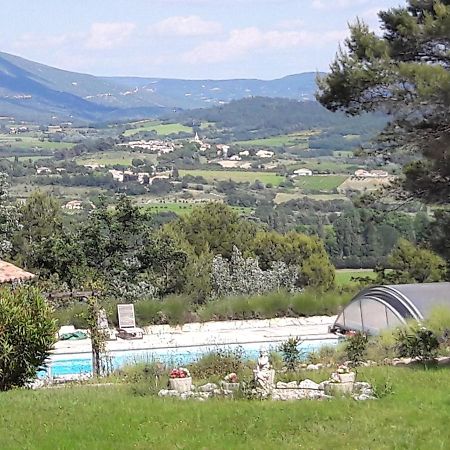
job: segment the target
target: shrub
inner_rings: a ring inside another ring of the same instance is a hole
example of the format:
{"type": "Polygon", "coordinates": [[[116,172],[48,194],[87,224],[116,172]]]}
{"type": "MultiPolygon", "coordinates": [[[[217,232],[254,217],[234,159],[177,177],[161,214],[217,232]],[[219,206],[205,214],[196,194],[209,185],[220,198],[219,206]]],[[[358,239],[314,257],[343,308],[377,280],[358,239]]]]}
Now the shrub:
{"type": "Polygon", "coordinates": [[[396,348],[397,352],[400,357],[409,357],[424,362],[431,361],[436,356],[439,345],[436,335],[430,330],[424,327],[416,326],[410,327],[398,330],[396,336],[396,348]]]}
{"type": "Polygon", "coordinates": [[[301,352],[299,348],[298,348],[302,341],[299,337],[291,337],[280,345],[279,349],[282,354],[283,360],[288,371],[295,371],[300,361],[301,357],[301,352]]]}
{"type": "Polygon", "coordinates": [[[207,379],[210,377],[218,377],[222,378],[230,373],[235,373],[239,375],[242,371],[244,367],[243,356],[243,349],[239,347],[235,349],[219,349],[202,356],[195,362],[189,365],[188,367],[193,377],[203,379],[207,379]]]}
{"type": "Polygon", "coordinates": [[[20,387],[35,378],[37,371],[43,367],[55,340],[56,328],[56,322],[52,315],[51,308],[45,299],[37,289],[28,287],[22,287],[17,289],[5,288],[0,291],[0,392],[16,387],[20,387]]]}
{"type": "Polygon", "coordinates": [[[354,363],[357,363],[361,361],[365,358],[368,345],[368,339],[366,334],[360,332],[356,332],[355,334],[347,338],[345,345],[345,353],[348,360],[354,363]]]}

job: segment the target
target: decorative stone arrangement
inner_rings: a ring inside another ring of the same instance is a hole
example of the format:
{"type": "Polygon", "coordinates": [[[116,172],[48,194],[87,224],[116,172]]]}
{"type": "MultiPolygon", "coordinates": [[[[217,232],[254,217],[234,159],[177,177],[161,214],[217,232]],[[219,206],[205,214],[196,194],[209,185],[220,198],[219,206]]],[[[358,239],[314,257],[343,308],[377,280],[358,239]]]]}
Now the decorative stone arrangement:
{"type": "MultiPolygon", "coordinates": [[[[329,380],[318,383],[308,379],[301,381],[282,382],[272,383],[272,371],[269,378],[263,378],[256,368],[254,372],[255,386],[250,393],[252,397],[263,399],[281,400],[279,401],[314,399],[314,400],[329,399],[338,396],[350,396],[354,399],[360,401],[376,399],[372,386],[366,382],[356,382],[356,373],[352,371],[346,366],[340,366],[336,372],[332,374],[329,380]]],[[[191,381],[183,383],[171,383],[178,378],[170,378],[170,389],[164,389],[159,392],[159,397],[176,397],[184,400],[189,398],[193,398],[202,401],[212,397],[232,397],[240,389],[241,385],[238,381],[236,374],[230,374],[218,385],[214,383],[208,383],[197,388],[192,385],[191,381]],[[189,385],[189,389],[185,388],[189,385]]],[[[264,358],[262,366],[264,370],[273,371],[264,358]]],[[[260,360],[257,367],[261,368],[260,360]]],[[[270,373],[265,371],[264,376],[270,373]]]]}

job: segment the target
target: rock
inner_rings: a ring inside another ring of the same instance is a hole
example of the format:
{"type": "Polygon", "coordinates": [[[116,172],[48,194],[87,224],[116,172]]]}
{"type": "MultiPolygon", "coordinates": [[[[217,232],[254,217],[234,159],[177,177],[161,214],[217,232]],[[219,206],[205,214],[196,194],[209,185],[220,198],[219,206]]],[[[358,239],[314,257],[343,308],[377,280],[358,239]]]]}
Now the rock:
{"type": "Polygon", "coordinates": [[[359,394],[361,395],[357,395],[353,396],[354,399],[358,401],[375,400],[376,400],[376,397],[364,394],[359,394]]]}
{"type": "Polygon", "coordinates": [[[287,383],[287,388],[291,389],[295,389],[299,386],[298,385],[297,381],[292,381],[287,383]]]}
{"type": "Polygon", "coordinates": [[[179,396],[181,400],[186,400],[190,398],[195,396],[195,393],[191,391],[187,391],[185,392],[181,392],[179,396]]]}
{"type": "Polygon", "coordinates": [[[354,385],[355,390],[361,390],[371,388],[371,385],[369,383],[365,382],[355,382],[354,385]]]}
{"type": "Polygon", "coordinates": [[[207,383],[207,384],[200,386],[196,389],[200,392],[213,392],[218,389],[218,386],[214,383],[207,383]]]}
{"type": "Polygon", "coordinates": [[[240,386],[240,383],[230,383],[223,381],[222,380],[221,385],[222,389],[226,390],[235,391],[239,390],[240,386]]]}
{"type": "Polygon", "coordinates": [[[319,382],[318,389],[321,390],[325,390],[326,386],[332,382],[329,380],[325,380],[327,381],[324,381],[320,383],[319,382]]]}
{"type": "Polygon", "coordinates": [[[437,362],[439,366],[446,365],[450,365],[450,357],[438,357],[437,360],[437,362]]]}
{"type": "Polygon", "coordinates": [[[300,366],[301,369],[306,369],[308,365],[304,363],[303,362],[300,366]]]}
{"type": "Polygon", "coordinates": [[[306,370],[319,370],[320,368],[318,364],[317,365],[315,364],[309,364],[306,368],[306,370]]]}
{"type": "Polygon", "coordinates": [[[276,389],[287,389],[287,383],[285,382],[277,382],[276,385],[276,389]]]}
{"type": "Polygon", "coordinates": [[[299,388],[306,389],[320,390],[319,389],[319,384],[318,384],[311,380],[307,379],[305,379],[299,383],[299,388]]]}
{"type": "Polygon", "coordinates": [[[161,397],[179,397],[180,395],[181,394],[177,391],[175,390],[163,389],[158,392],[158,396],[161,397]]]}

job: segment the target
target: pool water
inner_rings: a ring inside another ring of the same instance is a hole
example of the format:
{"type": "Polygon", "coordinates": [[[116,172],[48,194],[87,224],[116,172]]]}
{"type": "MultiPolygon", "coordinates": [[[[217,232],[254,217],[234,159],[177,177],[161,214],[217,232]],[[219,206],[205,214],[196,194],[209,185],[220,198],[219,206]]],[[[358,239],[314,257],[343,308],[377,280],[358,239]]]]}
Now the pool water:
{"type": "MultiPolygon", "coordinates": [[[[155,350],[147,349],[141,350],[113,351],[108,353],[107,357],[112,368],[115,369],[128,365],[145,362],[153,362],[157,361],[175,367],[186,365],[197,360],[203,355],[212,351],[225,350],[239,350],[246,359],[257,359],[261,346],[266,347],[269,351],[276,350],[279,344],[261,343],[252,343],[250,344],[233,344],[209,346],[196,346],[171,349],[159,349],[155,350]]],[[[71,359],[66,356],[62,357],[58,355],[51,357],[46,369],[37,374],[40,378],[49,377],[61,377],[74,376],[86,374],[92,374],[92,363],[91,354],[85,356],[71,359]]],[[[324,346],[336,346],[339,339],[327,339],[325,340],[312,340],[301,343],[299,347],[302,354],[306,356],[307,354],[324,346]]]]}

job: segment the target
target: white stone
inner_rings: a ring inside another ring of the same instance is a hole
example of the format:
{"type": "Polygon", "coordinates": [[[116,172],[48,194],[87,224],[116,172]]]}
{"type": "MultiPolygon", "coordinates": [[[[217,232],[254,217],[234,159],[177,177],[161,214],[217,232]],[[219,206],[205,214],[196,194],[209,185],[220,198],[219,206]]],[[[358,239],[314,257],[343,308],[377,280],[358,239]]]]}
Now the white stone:
{"type": "Polygon", "coordinates": [[[180,395],[179,391],[167,389],[163,389],[158,392],[158,396],[161,397],[179,397],[180,395]]]}
{"type": "Polygon", "coordinates": [[[313,389],[318,390],[319,388],[319,384],[314,382],[314,381],[307,379],[305,379],[299,383],[299,388],[306,389],[313,389]]]}
{"type": "Polygon", "coordinates": [[[306,368],[306,370],[318,370],[320,369],[319,365],[313,364],[309,364],[306,368]]]}
{"type": "Polygon", "coordinates": [[[207,384],[200,386],[199,386],[197,390],[200,392],[212,392],[217,389],[218,389],[218,386],[214,383],[207,383],[207,384]]]}

